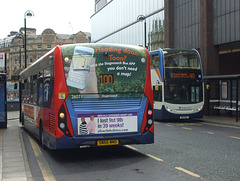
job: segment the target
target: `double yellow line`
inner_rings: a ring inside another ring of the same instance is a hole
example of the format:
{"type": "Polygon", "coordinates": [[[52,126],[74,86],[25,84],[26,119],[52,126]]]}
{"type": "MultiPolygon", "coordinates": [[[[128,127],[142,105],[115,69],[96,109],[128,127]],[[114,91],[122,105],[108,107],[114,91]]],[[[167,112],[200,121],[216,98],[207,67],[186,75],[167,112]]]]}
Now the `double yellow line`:
{"type": "Polygon", "coordinates": [[[28,135],[29,139],[33,149],[35,155],[39,166],[42,173],[43,177],[45,181],[56,181],[56,180],[47,162],[44,158],[44,157],[40,148],[36,141],[32,137],[28,135]]]}

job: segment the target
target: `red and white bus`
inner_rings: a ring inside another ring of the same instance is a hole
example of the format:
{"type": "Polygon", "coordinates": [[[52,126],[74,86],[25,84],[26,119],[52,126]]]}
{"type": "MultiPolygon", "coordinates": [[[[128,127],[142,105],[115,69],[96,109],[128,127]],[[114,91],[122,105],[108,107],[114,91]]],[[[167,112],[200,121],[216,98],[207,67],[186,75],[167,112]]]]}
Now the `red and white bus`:
{"type": "Polygon", "coordinates": [[[28,131],[41,141],[42,146],[52,149],[78,148],[88,146],[120,145],[131,144],[148,144],[154,142],[153,98],[153,93],[151,83],[150,63],[149,52],[144,47],[114,44],[74,44],[57,46],[24,70],[20,74],[22,85],[22,111],[21,122],[28,131]]]}

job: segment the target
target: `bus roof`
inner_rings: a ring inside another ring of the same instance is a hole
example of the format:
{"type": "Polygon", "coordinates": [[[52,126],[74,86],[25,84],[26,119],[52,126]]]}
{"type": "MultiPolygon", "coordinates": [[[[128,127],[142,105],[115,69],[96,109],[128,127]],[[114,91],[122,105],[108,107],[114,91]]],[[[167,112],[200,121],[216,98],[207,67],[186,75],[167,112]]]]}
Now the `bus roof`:
{"type": "MultiPolygon", "coordinates": [[[[83,45],[96,47],[99,46],[110,46],[122,48],[134,48],[138,50],[143,49],[144,49],[144,47],[135,45],[120,44],[112,43],[78,43],[76,44],[72,44],[58,45],[52,49],[29,66],[27,68],[20,72],[20,77],[24,79],[29,76],[32,72],[36,72],[39,71],[39,67],[42,67],[43,64],[46,65],[49,65],[44,62],[42,60],[46,59],[44,58],[46,57],[53,53],[57,46],[62,47],[63,47],[80,46],[85,46],[83,45]],[[43,63],[42,65],[41,62],[43,63]]],[[[50,59],[46,60],[49,61],[49,60],[50,59]]]]}
{"type": "Polygon", "coordinates": [[[24,78],[24,77],[28,75],[25,74],[29,71],[32,72],[37,72],[39,69],[39,62],[41,62],[41,60],[42,60],[46,57],[53,53],[56,47],[55,47],[48,52],[33,63],[28,67],[22,71],[21,71],[19,75],[24,78]]]}

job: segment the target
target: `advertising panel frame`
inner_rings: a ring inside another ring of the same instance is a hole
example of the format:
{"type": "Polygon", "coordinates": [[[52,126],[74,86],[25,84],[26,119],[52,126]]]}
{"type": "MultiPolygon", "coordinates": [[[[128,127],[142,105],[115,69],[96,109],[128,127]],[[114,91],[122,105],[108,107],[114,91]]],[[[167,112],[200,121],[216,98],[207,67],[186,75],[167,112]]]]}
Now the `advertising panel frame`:
{"type": "Polygon", "coordinates": [[[0,73],[0,109],[1,107],[0,114],[0,128],[7,128],[7,103],[6,98],[7,100],[6,92],[7,88],[6,90],[6,74],[4,73],[0,73]]]}

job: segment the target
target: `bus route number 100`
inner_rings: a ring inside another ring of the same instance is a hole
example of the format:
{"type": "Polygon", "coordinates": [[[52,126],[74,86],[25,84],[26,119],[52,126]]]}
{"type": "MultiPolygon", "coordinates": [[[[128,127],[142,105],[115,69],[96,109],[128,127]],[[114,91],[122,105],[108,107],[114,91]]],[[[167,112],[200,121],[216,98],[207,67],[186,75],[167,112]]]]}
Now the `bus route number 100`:
{"type": "Polygon", "coordinates": [[[114,80],[113,75],[111,74],[101,74],[100,77],[100,83],[103,84],[113,84],[114,80]]]}

